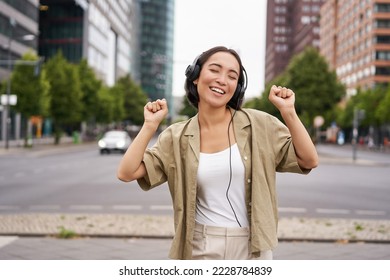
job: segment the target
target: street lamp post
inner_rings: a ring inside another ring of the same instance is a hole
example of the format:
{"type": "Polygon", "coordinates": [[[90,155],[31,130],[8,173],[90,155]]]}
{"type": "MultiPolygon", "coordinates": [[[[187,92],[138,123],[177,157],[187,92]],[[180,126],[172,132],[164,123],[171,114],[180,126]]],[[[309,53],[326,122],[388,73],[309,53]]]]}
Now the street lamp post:
{"type": "Polygon", "coordinates": [[[16,25],[16,21],[12,18],[10,18],[10,31],[8,43],[8,70],[9,76],[7,86],[7,91],[6,96],[7,96],[6,100],[7,100],[5,108],[6,108],[6,117],[5,138],[5,148],[8,149],[9,147],[10,125],[11,121],[10,116],[10,104],[11,84],[11,74],[12,70],[11,49],[11,45],[13,37],[13,29],[16,25]]]}

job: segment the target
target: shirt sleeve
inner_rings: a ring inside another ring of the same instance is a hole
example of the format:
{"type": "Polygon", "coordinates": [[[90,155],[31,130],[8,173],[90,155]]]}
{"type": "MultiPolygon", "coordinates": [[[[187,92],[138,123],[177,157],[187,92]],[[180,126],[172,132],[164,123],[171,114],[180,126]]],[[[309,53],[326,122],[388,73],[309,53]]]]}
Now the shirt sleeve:
{"type": "Polygon", "coordinates": [[[304,174],[308,174],[311,170],[307,169],[303,169],[299,166],[296,154],[291,135],[287,127],[280,120],[276,118],[272,118],[273,120],[273,126],[275,130],[273,134],[275,146],[276,160],[276,172],[288,172],[304,174]]]}
{"type": "Polygon", "coordinates": [[[166,168],[169,164],[168,165],[169,153],[170,150],[169,146],[172,141],[168,140],[170,139],[168,131],[165,131],[160,134],[156,143],[152,147],[147,149],[144,154],[143,160],[146,170],[146,174],[144,177],[137,180],[138,183],[141,188],[146,191],[151,189],[164,183],[167,181],[167,175],[166,168]]]}

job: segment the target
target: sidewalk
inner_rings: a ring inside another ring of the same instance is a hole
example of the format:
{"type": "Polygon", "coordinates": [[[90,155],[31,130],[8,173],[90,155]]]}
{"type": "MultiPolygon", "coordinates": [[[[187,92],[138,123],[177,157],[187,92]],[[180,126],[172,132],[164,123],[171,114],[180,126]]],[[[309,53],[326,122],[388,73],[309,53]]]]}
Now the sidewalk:
{"type": "MultiPolygon", "coordinates": [[[[173,234],[173,221],[171,216],[115,215],[102,214],[98,215],[84,214],[12,214],[0,216],[0,259],[134,259],[167,259],[170,245],[173,234]]],[[[345,259],[355,260],[364,259],[383,259],[390,260],[390,221],[365,220],[323,219],[297,218],[281,218],[279,225],[279,237],[280,243],[274,254],[274,259],[328,259],[332,260],[345,259]]]]}

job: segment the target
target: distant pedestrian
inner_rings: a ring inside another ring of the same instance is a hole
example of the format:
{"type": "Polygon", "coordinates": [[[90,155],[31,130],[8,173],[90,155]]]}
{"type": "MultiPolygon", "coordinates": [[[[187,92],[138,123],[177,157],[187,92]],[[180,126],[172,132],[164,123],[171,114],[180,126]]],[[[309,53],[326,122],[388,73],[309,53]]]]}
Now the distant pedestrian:
{"type": "Polygon", "coordinates": [[[185,88],[187,97],[191,104],[198,109],[198,114],[189,120],[171,125],[161,133],[157,142],[152,148],[146,148],[161,122],[168,114],[167,103],[164,99],[146,103],[144,110],[144,123],[139,133],[125,154],[118,168],[118,178],[124,181],[137,180],[142,189],[148,190],[167,181],[173,202],[175,234],[169,256],[176,259],[272,259],[272,251],[277,245],[277,227],[278,219],[275,183],[276,171],[284,172],[307,173],[318,164],[318,159],[316,150],[305,128],[297,116],[294,105],[296,96],[292,90],[278,86],[272,86],[268,98],[279,110],[287,126],[274,117],[266,113],[251,109],[242,109],[241,105],[247,85],[247,76],[239,56],[234,50],[223,47],[216,47],[203,52],[186,70],[185,88]]]}

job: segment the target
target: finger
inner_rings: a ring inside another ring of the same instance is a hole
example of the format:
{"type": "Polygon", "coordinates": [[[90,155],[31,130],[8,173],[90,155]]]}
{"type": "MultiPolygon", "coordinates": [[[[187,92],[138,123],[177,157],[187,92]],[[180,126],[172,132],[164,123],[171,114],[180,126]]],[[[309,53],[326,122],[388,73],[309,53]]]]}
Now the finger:
{"type": "Polygon", "coordinates": [[[165,99],[165,98],[161,99],[162,100],[159,99],[157,100],[159,104],[161,107],[162,108],[167,105],[167,103],[165,99]]]}
{"type": "Polygon", "coordinates": [[[157,112],[158,111],[161,110],[161,106],[159,102],[161,100],[157,100],[155,103],[157,112]]]}
{"type": "Polygon", "coordinates": [[[149,111],[151,111],[153,107],[152,106],[152,102],[148,102],[145,106],[145,108],[149,111]]]}
{"type": "Polygon", "coordinates": [[[154,102],[156,101],[152,102],[152,111],[154,114],[157,110],[156,102],[154,102]]]}
{"type": "Polygon", "coordinates": [[[283,90],[284,88],[280,86],[278,86],[277,89],[276,93],[275,91],[277,97],[282,97],[283,93],[283,90]]]}
{"type": "Polygon", "coordinates": [[[285,87],[282,88],[282,92],[281,96],[282,98],[286,98],[287,94],[287,88],[285,87]]]}
{"type": "Polygon", "coordinates": [[[271,88],[271,91],[276,94],[276,93],[280,92],[280,87],[279,87],[275,85],[274,84],[271,88]]]}

